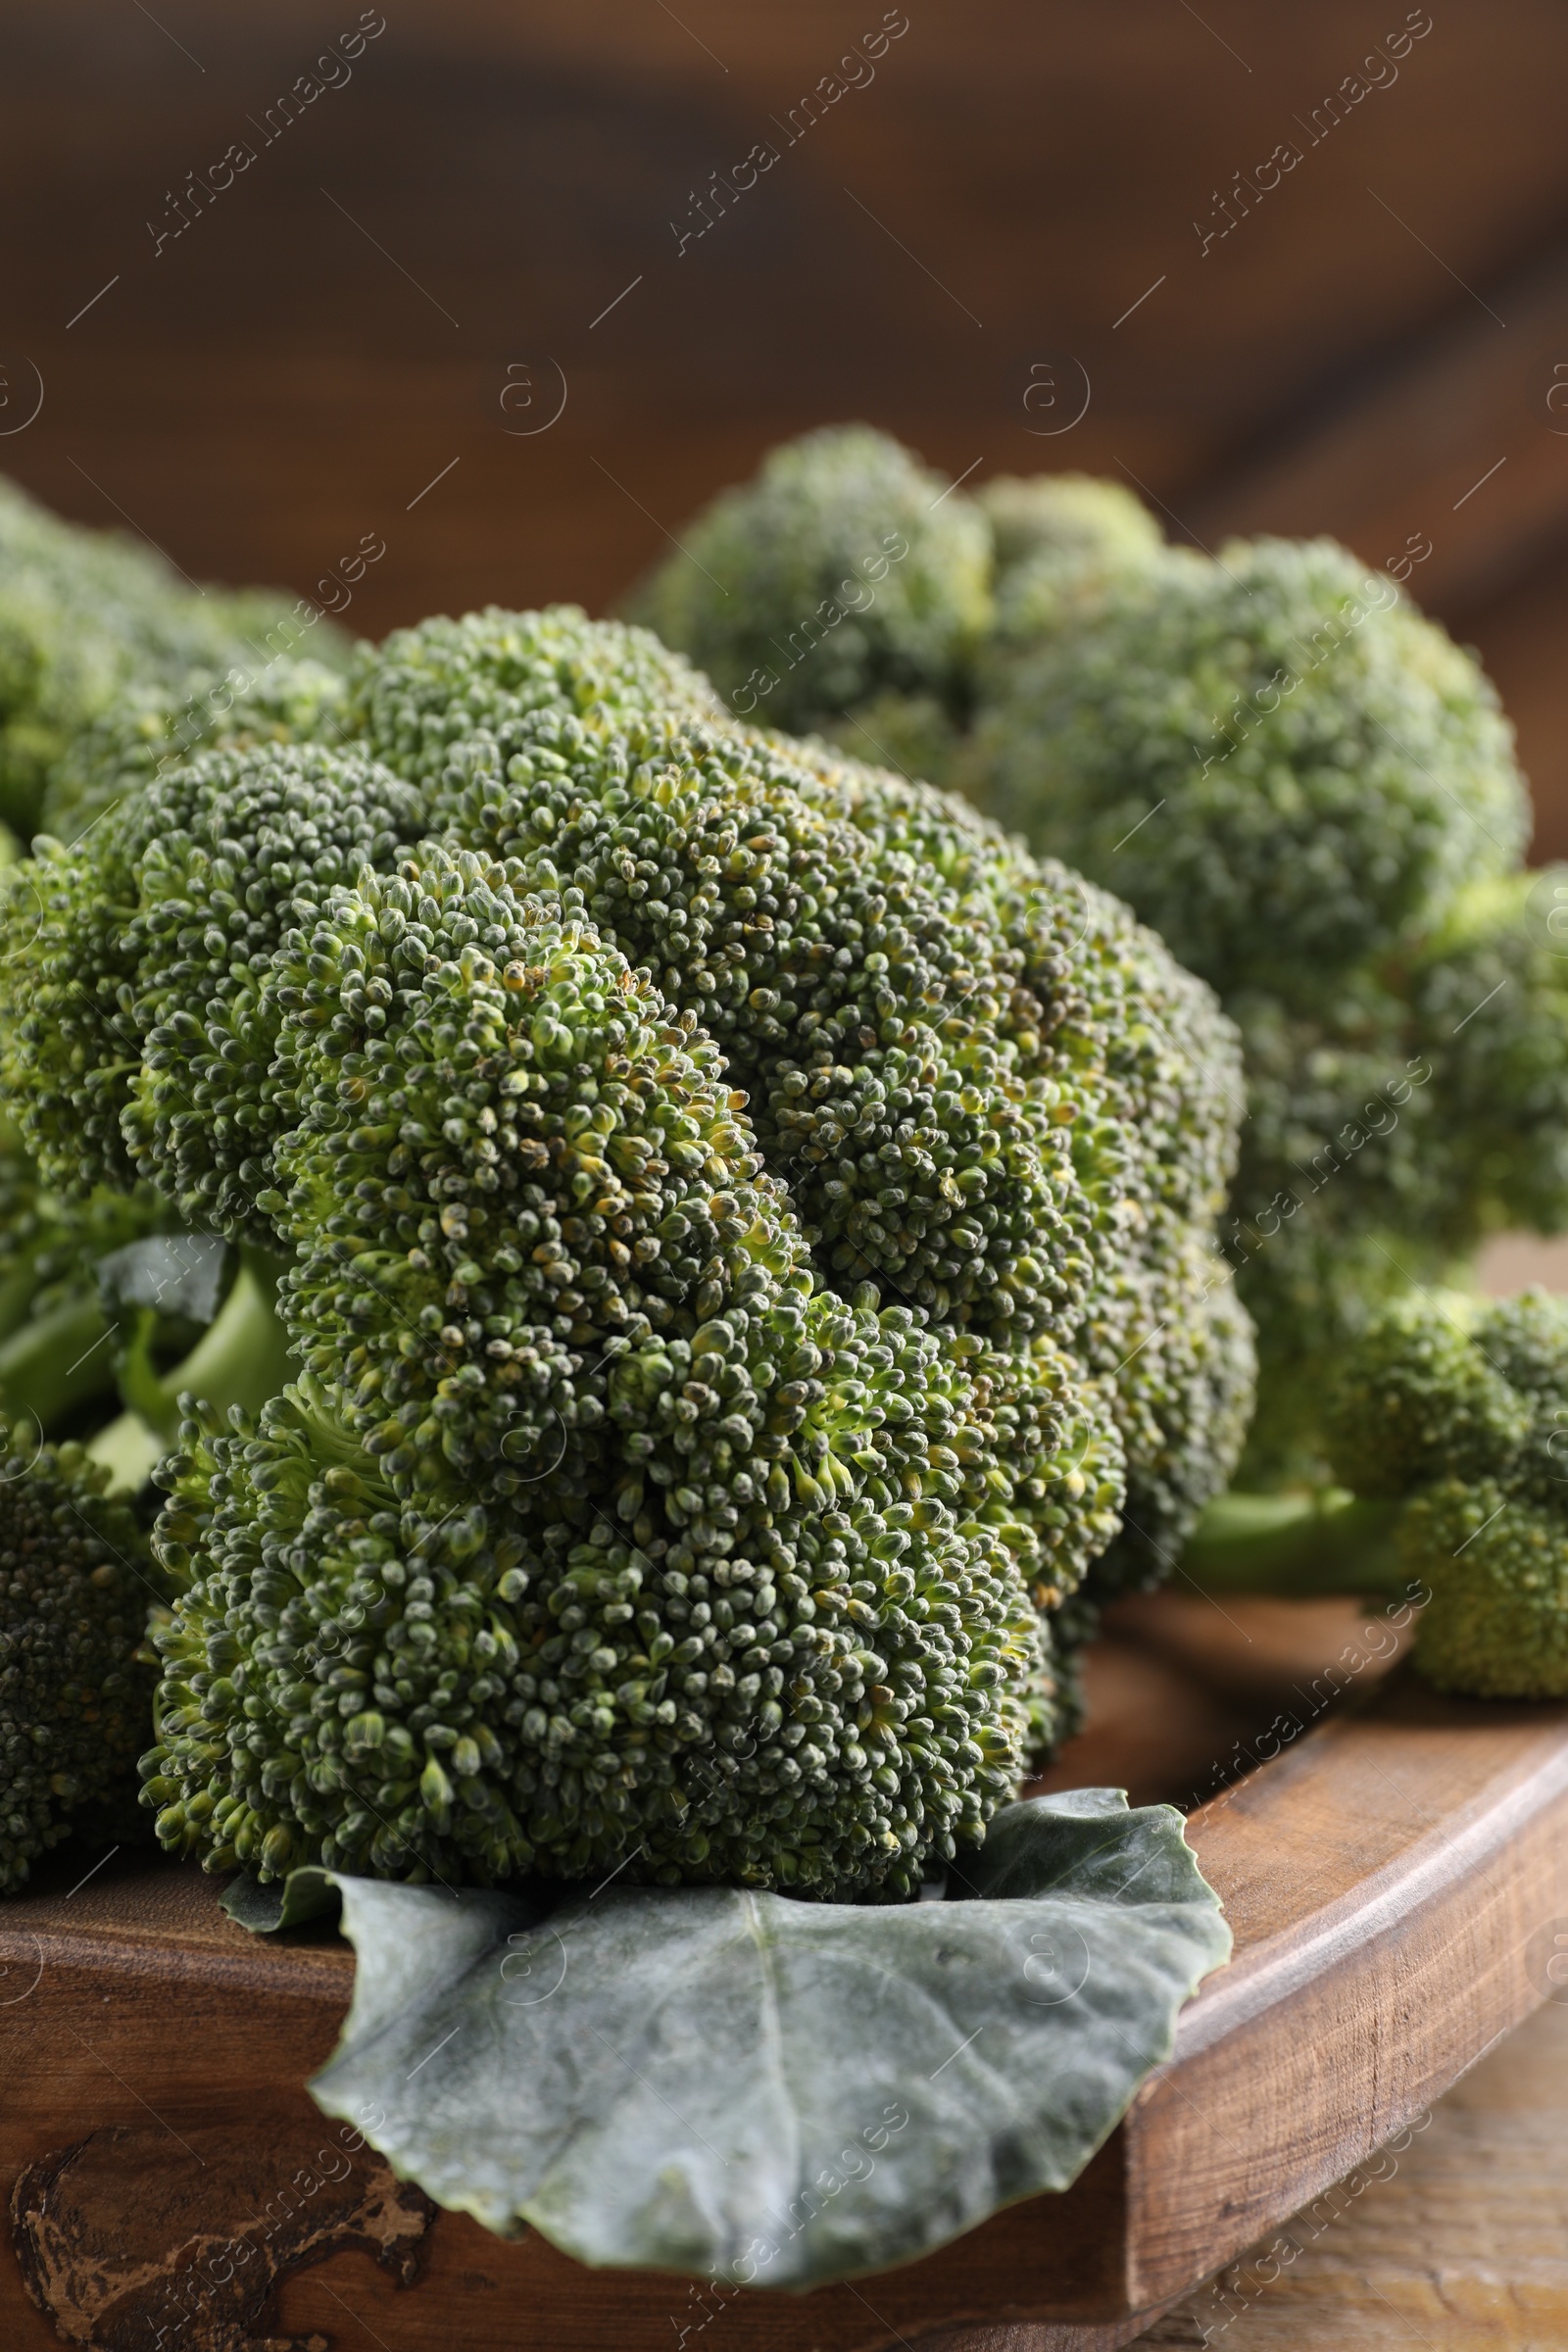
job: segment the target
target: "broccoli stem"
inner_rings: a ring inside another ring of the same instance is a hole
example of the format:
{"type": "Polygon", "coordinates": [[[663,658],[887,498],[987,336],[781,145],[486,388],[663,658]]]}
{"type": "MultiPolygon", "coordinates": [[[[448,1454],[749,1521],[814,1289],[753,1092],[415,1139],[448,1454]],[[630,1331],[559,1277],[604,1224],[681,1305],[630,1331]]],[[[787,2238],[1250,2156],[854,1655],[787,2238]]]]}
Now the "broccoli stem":
{"type": "Polygon", "coordinates": [[[95,1296],[77,1296],[27,1322],[0,1345],[0,1404],[8,1414],[35,1421],[46,1435],[69,1413],[114,1388],[116,1368],[111,1327],[95,1296]]]}
{"type": "Polygon", "coordinates": [[[1394,1596],[1404,1592],[1408,1581],[1394,1540],[1404,1502],[1359,1499],[1341,1488],[1303,1495],[1226,1494],[1207,1507],[1182,1556],[1183,1571],[1205,1592],[1265,1594],[1295,1598],[1333,1596],[1394,1596]]]}
{"type": "Polygon", "coordinates": [[[191,1392],[221,1412],[236,1404],[252,1414],[281,1390],[293,1373],[286,1336],[273,1308],[282,1262],[252,1247],[243,1247],[239,1271],[217,1317],[184,1359],[162,1378],[154,1372],[140,1333],[120,1372],[126,1411],[98,1434],[87,1449],[92,1458],[111,1470],[114,1487],[139,1487],[178,1435],[180,1395],[191,1392]]]}

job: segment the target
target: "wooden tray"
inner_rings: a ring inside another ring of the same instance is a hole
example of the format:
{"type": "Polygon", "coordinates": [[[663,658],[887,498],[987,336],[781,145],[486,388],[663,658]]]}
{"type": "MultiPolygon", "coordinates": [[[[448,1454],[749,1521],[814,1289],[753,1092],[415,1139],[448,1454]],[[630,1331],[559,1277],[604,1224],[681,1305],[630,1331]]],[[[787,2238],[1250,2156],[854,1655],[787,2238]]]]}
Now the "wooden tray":
{"type": "Polygon", "coordinates": [[[1176,2052],[1069,2193],[1028,2200],[906,2270],[802,2297],[704,2287],[659,2274],[586,2272],[531,2233],[507,2244],[397,2183],[374,2153],[317,2113],[302,2084],[331,2050],[352,1984],[352,1954],[319,1931],[258,1943],[218,1911],[216,1886],[194,1870],[108,1862],[81,1886],[29,1895],[0,1911],[1,2176],[11,2199],[11,2254],[0,2254],[0,2340],[11,2352],[66,2340],[114,2352],[250,2352],[379,2346],[391,2352],[1106,2352],[1396,2133],[1554,1988],[1545,1969],[1568,1927],[1568,1710],[1439,1702],[1400,1677],[1324,1716],[1318,1663],[1334,1654],[1347,1613],[1237,1605],[1222,1642],[1198,1610],[1163,1597],[1130,1613],[1095,1667],[1099,1719],[1054,1779],[1116,1778],[1118,1738],[1138,1799],[1214,1783],[1237,1752],[1272,1758],[1196,1811],[1190,1834],[1236,1931],[1237,1954],[1184,2012],[1176,2052]],[[1207,1678],[1181,1666],[1184,1642],[1207,1678]]]}

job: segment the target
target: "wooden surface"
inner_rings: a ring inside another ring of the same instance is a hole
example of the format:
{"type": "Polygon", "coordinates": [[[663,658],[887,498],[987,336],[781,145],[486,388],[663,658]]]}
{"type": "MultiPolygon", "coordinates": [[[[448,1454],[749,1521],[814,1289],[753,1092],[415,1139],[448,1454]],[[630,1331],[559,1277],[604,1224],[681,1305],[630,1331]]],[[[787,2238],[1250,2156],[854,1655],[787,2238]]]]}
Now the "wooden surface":
{"type": "MultiPolygon", "coordinates": [[[[1560,1711],[1440,1704],[1401,1685],[1322,1714],[1326,1641],[1343,1660],[1348,1619],[1307,1618],[1293,1652],[1275,1609],[1252,1622],[1246,1604],[1231,1613],[1230,1716],[1246,1703],[1250,1747],[1278,1755],[1200,1809],[1191,1835],[1236,1929],[1237,1955],[1184,2013],[1176,2055],[1069,2193],[1023,2203],[908,2270],[798,2299],[709,2290],[655,2274],[587,2274],[532,2235],[505,2245],[461,2217],[395,2210],[384,2166],[312,2108],[301,2084],[331,2048],[350,1984],[352,1955],[320,1932],[262,1944],[227,1923],[199,1873],[109,1863],[83,1885],[20,1899],[0,1913],[0,2182],[24,2179],[14,2222],[29,2273],[50,2293],[71,2278],[71,2339],[112,2352],[152,2352],[160,2324],[192,2352],[237,2352],[266,2330],[288,2344],[379,2342],[389,2352],[651,2352],[675,2342],[712,2352],[873,2352],[899,2344],[957,2352],[1103,2352],[1375,2152],[1550,1990],[1541,1938],[1568,1915],[1568,1722],[1560,1711]]],[[[1137,1604],[1101,1669],[1103,1722],[1129,1694],[1128,1656],[1171,1659],[1207,1603],[1137,1604]]],[[[20,2352],[58,2340],[14,2261],[0,2258],[0,2342],[20,2352]]],[[[1172,1756],[1174,1781],[1200,1779],[1191,1745],[1172,1756]]],[[[1084,1742],[1097,1778],[1112,1761],[1084,1742]]]]}
{"type": "Polygon", "coordinates": [[[1139,2348],[1221,2345],[1228,2352],[1557,2352],[1568,2339],[1568,2000],[1558,1994],[1478,2065],[1409,2134],[1284,2225],[1137,2338],[1139,2348]]]}
{"type": "Polygon", "coordinates": [[[143,530],[196,577],[273,578],[303,594],[368,529],[387,542],[345,615],[371,635],[432,610],[574,597],[603,610],[699,504],[785,435],[858,414],[900,433],[956,475],[1077,466],[1137,480],[1167,510],[1172,529],[1336,530],[1376,565],[1417,531],[1434,549],[1410,585],[1487,653],[1518,710],[1551,850],[1568,848],[1568,708],[1555,652],[1568,600],[1568,442],[1553,393],[1568,181],[1561,127],[1568,20],[1545,0],[1453,0],[1434,11],[1331,0],[1290,11],[1244,0],[1060,0],[884,11],[881,0],[605,0],[574,10],[524,0],[399,0],[342,80],[269,140],[266,113],[360,13],[359,2],[0,1],[0,464],[73,516],[143,530]],[[889,15],[909,24],[803,133],[790,115],[889,15]],[[763,139],[780,160],[682,251],[699,194],[763,139]],[[175,203],[239,139],[256,157],[228,189],[175,203]],[[1300,160],[1259,200],[1258,168],[1286,141],[1300,160]],[[1328,104],[1379,50],[1361,96],[1328,104]]]}

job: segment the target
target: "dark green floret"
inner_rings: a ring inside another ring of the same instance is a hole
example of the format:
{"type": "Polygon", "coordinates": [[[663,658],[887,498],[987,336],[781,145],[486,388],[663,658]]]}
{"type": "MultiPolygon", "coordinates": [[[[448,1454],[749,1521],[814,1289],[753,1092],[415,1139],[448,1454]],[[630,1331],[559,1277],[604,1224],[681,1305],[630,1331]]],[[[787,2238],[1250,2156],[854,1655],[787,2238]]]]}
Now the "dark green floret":
{"type": "Polygon", "coordinates": [[[93,1470],[78,1446],[43,1447],[0,1421],[0,1748],[5,1792],[0,1797],[0,1891],[12,1892],[26,1881],[32,1862],[67,1836],[84,1810],[114,1801],[134,1781],[136,1756],[147,1739],[155,1676],[141,1648],[153,1588],[144,1537],[128,1507],[104,1494],[105,1473],[93,1470]]]}
{"type": "Polygon", "coordinates": [[[579,1873],[629,1859],[645,1875],[900,1889],[958,1835],[973,1840],[1022,1766],[1028,1687],[1044,1667],[1039,1606],[1114,1527],[1120,1454],[1102,1400],[1044,1339],[1019,1359],[959,1329],[946,1337],[862,1284],[848,1302],[820,1286],[786,1193],[767,1177],[710,1043],[589,929],[514,893],[501,868],[433,849],[397,875],[336,896],[284,981],[301,1121],[278,1152],[299,1257],[286,1308],[312,1375],[253,1432],[190,1429],[159,1538],[166,1566],[194,1580],[163,1643],[168,1666],[151,1786],[166,1839],[279,1870],[310,1854],[401,1874],[579,1873]],[[220,1621],[232,1655],[216,1699],[204,1676],[220,1621]],[[227,1739],[226,1796],[209,1812],[214,1741],[227,1739]],[[268,1727],[289,1741],[284,1779],[268,1727]]]}

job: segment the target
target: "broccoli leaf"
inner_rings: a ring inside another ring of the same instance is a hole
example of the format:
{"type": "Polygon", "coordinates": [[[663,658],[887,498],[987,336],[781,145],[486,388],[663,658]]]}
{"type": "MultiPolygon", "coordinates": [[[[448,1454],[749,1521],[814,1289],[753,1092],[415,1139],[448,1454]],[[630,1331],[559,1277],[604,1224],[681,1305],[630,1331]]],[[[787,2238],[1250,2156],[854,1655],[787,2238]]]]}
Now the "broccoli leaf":
{"type": "Polygon", "coordinates": [[[340,2048],[311,2087],[324,2112],[353,2120],[395,2165],[440,2202],[506,2233],[525,2221],[585,2264],[654,2267],[794,2290],[913,2260],[1020,2197],[1067,2186],[1116,2124],[1150,2070],[1170,2053],[1178,2010],[1232,1940],[1171,1807],[1128,1809],[1122,1792],[1090,1788],[1006,1806],[944,1900],[891,1906],[809,1902],[717,1886],[669,1889],[609,1883],[554,1904],[512,1892],[455,1892],[302,1870],[290,1879],[289,1916],[335,1884],[359,1970],[340,2048]]]}
{"type": "Polygon", "coordinates": [[[151,1307],[169,1316],[182,1316],[199,1325],[211,1325],[221,1301],[233,1254],[228,1243],[214,1235],[178,1233],[146,1236],[106,1254],[97,1264],[100,1293],[107,1313],[122,1307],[151,1307]]]}

